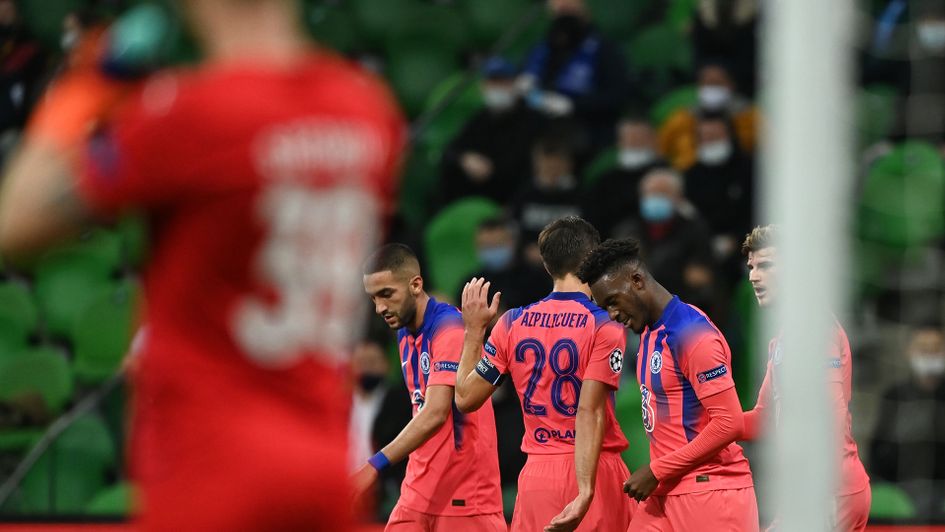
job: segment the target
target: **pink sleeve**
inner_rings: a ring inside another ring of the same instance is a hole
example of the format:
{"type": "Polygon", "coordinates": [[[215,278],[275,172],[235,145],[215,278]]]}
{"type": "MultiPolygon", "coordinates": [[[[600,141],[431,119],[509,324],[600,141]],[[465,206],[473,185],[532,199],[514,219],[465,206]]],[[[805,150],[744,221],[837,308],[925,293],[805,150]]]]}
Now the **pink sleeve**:
{"type": "Polygon", "coordinates": [[[684,371],[698,398],[702,400],[713,395],[734,387],[734,383],[731,373],[729,350],[724,340],[717,331],[700,333],[701,337],[693,338],[689,348],[683,351],[684,371]]]}
{"type": "Polygon", "coordinates": [[[508,347],[509,341],[509,324],[511,318],[508,312],[498,320],[483,347],[482,357],[476,367],[477,373],[493,385],[498,385],[502,382],[503,376],[508,371],[509,361],[508,347]]]}
{"type": "Polygon", "coordinates": [[[608,385],[615,389],[619,388],[619,384],[626,345],[626,336],[623,328],[617,322],[607,321],[596,331],[594,342],[589,362],[583,376],[583,380],[595,380],[608,385]]]}
{"type": "Polygon", "coordinates": [[[690,442],[673,452],[651,462],[650,467],[655,477],[661,481],[681,476],[707,460],[736,439],[743,431],[743,418],[736,390],[732,387],[701,400],[708,413],[709,421],[702,431],[690,442]]]}
{"type": "Polygon", "coordinates": [[[767,419],[769,402],[772,392],[771,388],[772,370],[772,363],[769,359],[765,376],[759,392],[758,398],[755,407],[751,410],[744,413],[744,430],[741,439],[748,441],[756,439],[760,434],[765,425],[767,419]]]}
{"type": "Polygon", "coordinates": [[[460,324],[454,323],[445,323],[439,327],[430,343],[430,349],[431,365],[428,385],[440,385],[455,386],[456,376],[463,348],[464,330],[460,324]]]}

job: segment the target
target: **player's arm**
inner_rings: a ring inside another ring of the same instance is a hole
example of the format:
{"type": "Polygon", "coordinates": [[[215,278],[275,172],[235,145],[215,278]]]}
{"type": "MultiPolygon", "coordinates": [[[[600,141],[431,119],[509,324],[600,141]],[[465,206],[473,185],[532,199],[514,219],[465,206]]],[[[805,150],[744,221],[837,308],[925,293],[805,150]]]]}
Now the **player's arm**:
{"type": "Polygon", "coordinates": [[[743,413],[743,420],[744,428],[740,440],[750,441],[759,437],[762,431],[766,426],[769,414],[769,402],[772,396],[771,382],[772,376],[772,366],[770,360],[766,372],[763,382],[759,391],[758,399],[754,408],[743,413]]]}
{"type": "Polygon", "coordinates": [[[356,496],[361,497],[376,480],[379,472],[392,464],[400,462],[429,439],[441,429],[449,417],[453,400],[453,387],[444,385],[432,385],[427,387],[424,406],[418,413],[391,442],[374,455],[369,461],[356,472],[353,480],[356,496]]]}
{"type": "Polygon", "coordinates": [[[486,376],[490,370],[487,366],[488,361],[483,359],[484,338],[487,327],[497,315],[501,293],[496,293],[489,305],[488,294],[490,283],[481,278],[474,278],[465,285],[462,296],[462,309],[465,331],[461,358],[456,378],[455,401],[457,408],[464,413],[472,412],[480,408],[496,389],[500,379],[488,380],[486,376]],[[485,366],[477,369],[477,365],[485,366]]]}
{"type": "Polygon", "coordinates": [[[741,436],[744,428],[743,415],[721,338],[708,334],[683,356],[688,359],[685,370],[686,376],[696,389],[696,394],[709,417],[709,421],[699,434],[684,446],[651,462],[632,473],[631,478],[625,483],[624,490],[631,496],[641,501],[646,499],[661,481],[682,476],[706,461],[741,436]]]}

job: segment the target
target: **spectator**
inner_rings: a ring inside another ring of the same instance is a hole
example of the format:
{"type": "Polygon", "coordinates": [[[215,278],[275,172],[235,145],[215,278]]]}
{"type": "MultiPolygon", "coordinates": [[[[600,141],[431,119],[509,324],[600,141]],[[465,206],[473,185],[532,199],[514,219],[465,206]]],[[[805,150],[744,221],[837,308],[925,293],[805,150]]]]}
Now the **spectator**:
{"type": "MultiPolygon", "coordinates": [[[[375,341],[367,340],[358,345],[352,356],[353,393],[349,432],[349,461],[352,470],[356,470],[381,448],[389,443],[412,417],[410,403],[403,400],[403,385],[395,386],[387,377],[390,372],[389,362],[381,344],[375,341]]],[[[378,485],[378,495],[381,500],[391,495],[396,496],[406,471],[406,462],[385,469],[378,485]]]]}
{"type": "MultiPolygon", "coordinates": [[[[515,224],[504,217],[486,219],[478,227],[475,239],[476,248],[481,270],[470,277],[484,277],[492,283],[492,290],[502,292],[501,302],[503,310],[523,306],[542,298],[550,292],[551,287],[542,271],[521,260],[520,251],[515,224]]],[[[462,286],[454,300],[461,301],[462,286]]]]}
{"type": "Polygon", "coordinates": [[[543,227],[552,221],[570,215],[580,216],[582,212],[582,202],[578,195],[578,188],[574,173],[574,155],[572,138],[564,131],[552,131],[539,138],[532,150],[533,170],[533,181],[525,186],[512,203],[512,211],[520,226],[526,262],[538,266],[542,265],[537,246],[537,238],[543,227]]]}
{"type": "Polygon", "coordinates": [[[737,246],[751,228],[752,218],[752,199],[754,163],[751,157],[743,152],[735,142],[731,125],[722,115],[707,115],[700,118],[697,124],[697,162],[685,172],[685,186],[687,197],[707,223],[712,236],[712,247],[718,261],[729,266],[731,279],[738,280],[742,275],[742,259],[737,246]]]}
{"type": "Polygon", "coordinates": [[[939,325],[927,325],[914,328],[905,356],[910,372],[908,378],[888,389],[883,395],[871,444],[871,475],[882,480],[897,483],[912,496],[920,517],[925,519],[943,517],[942,502],[945,498],[945,337],[939,325]]]}
{"type": "Polygon", "coordinates": [[[583,0],[547,0],[552,19],[551,25],[544,40],[531,50],[525,62],[522,84],[526,91],[528,104],[549,116],[558,117],[573,116],[585,131],[587,146],[598,148],[610,144],[613,140],[614,120],[630,89],[626,69],[626,64],[618,48],[598,32],[588,19],[588,12],[583,0]]]}
{"type": "Polygon", "coordinates": [[[629,218],[617,225],[613,234],[617,238],[632,236],[639,240],[649,266],[655,278],[672,293],[704,309],[712,316],[715,301],[713,289],[714,272],[708,227],[684,198],[684,181],[674,170],[657,168],[646,174],[640,184],[640,217],[629,218]]]}
{"type": "Polygon", "coordinates": [[[15,0],[0,0],[0,133],[12,128],[18,129],[23,126],[39,90],[38,84],[46,67],[45,55],[38,41],[32,38],[21,22],[17,6],[15,0]]]}
{"type": "Polygon", "coordinates": [[[528,154],[541,126],[541,116],[529,108],[520,100],[514,80],[518,73],[517,69],[509,62],[499,57],[494,57],[485,62],[481,87],[485,108],[472,117],[457,136],[446,148],[440,163],[441,195],[443,205],[462,197],[472,195],[484,196],[501,203],[506,200],[509,190],[517,190],[521,187],[524,176],[528,175],[531,163],[528,154]]]}
{"type": "Polygon", "coordinates": [[[607,236],[611,234],[615,224],[628,215],[635,213],[639,204],[638,189],[642,177],[651,170],[668,164],[658,156],[656,148],[656,136],[651,124],[644,117],[632,116],[621,120],[617,127],[617,166],[606,172],[592,185],[588,195],[588,203],[585,209],[589,221],[598,229],[601,234],[607,236]]]}
{"type": "Polygon", "coordinates": [[[758,122],[758,112],[755,106],[738,94],[736,86],[727,66],[717,62],[710,62],[700,68],[698,74],[698,103],[696,108],[678,110],[670,116],[660,129],[658,139],[660,151],[675,168],[684,171],[697,162],[697,145],[696,124],[699,116],[706,112],[721,114],[731,123],[734,130],[734,137],[740,149],[746,153],[753,153],[756,141],[758,122]]]}
{"type": "Polygon", "coordinates": [[[754,95],[756,80],[757,44],[757,32],[759,9],[758,0],[699,0],[695,13],[692,37],[696,63],[700,65],[714,57],[725,57],[731,64],[732,77],[745,94],[754,95]]]}

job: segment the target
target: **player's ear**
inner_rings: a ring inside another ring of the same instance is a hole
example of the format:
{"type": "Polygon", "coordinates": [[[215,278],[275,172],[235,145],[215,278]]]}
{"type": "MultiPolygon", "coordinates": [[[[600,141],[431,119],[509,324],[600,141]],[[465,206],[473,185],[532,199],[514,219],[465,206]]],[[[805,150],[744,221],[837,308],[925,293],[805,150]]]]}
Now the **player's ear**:
{"type": "Polygon", "coordinates": [[[636,270],[631,273],[630,279],[632,285],[635,290],[643,290],[645,287],[645,276],[638,270],[636,270]]]}
{"type": "Polygon", "coordinates": [[[409,285],[409,290],[411,295],[415,297],[419,296],[423,289],[423,280],[421,276],[417,275],[410,280],[409,285]]]}

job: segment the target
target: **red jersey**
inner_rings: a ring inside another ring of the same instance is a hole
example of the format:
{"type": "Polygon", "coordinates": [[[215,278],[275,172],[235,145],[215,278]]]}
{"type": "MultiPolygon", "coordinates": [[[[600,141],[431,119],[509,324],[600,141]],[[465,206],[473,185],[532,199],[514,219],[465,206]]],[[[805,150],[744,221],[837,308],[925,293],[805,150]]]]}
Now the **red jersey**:
{"type": "MultiPolygon", "coordinates": [[[[643,424],[650,442],[651,461],[675,451],[694,439],[710,420],[701,400],[734,387],[731,369],[731,353],[725,338],[704,313],[674,296],[657,322],[643,331],[637,359],[636,373],[641,387],[643,424]]],[[[674,495],[712,490],[745,488],[753,486],[749,464],[740,446],[733,442],[705,462],[681,477],[660,483],[654,495],[674,495]]]]}
{"type": "MultiPolygon", "coordinates": [[[[507,311],[495,326],[484,348],[484,355],[476,369],[479,375],[495,385],[499,384],[506,374],[510,375],[519,395],[524,415],[525,433],[522,444],[522,451],[529,454],[570,454],[574,452],[575,434],[575,419],[582,382],[587,379],[602,382],[616,390],[619,385],[626,339],[623,327],[609,319],[607,312],[598,307],[583,293],[552,292],[547,298],[528,306],[507,311]]],[[[606,422],[601,451],[621,452],[629,446],[616,419],[612,392],[606,422]]]]}
{"type": "MultiPolygon", "coordinates": [[[[491,402],[487,402],[476,412],[462,414],[454,405],[446,422],[440,430],[410,454],[398,504],[415,511],[438,516],[463,516],[500,513],[502,505],[494,413],[491,402]]],[[[463,348],[464,326],[460,312],[455,307],[429,298],[421,327],[413,333],[406,328],[398,330],[402,372],[410,394],[415,416],[424,408],[427,387],[437,385],[454,386],[463,348]]]]}
{"type": "Polygon", "coordinates": [[[291,66],[209,65],[191,73],[161,75],[147,84],[118,121],[115,130],[91,142],[77,186],[87,205],[103,215],[131,209],[145,211],[151,219],[152,243],[150,262],[143,274],[148,328],[136,381],[135,445],[136,474],[147,485],[160,478],[165,494],[180,490],[179,498],[194,490],[182,486],[203,479],[194,469],[232,474],[254,465],[240,458],[224,463],[205,442],[210,437],[249,456],[262,449],[261,457],[286,455],[276,440],[331,458],[322,465],[330,475],[335,460],[344,460],[349,394],[338,370],[361,320],[360,262],[378,241],[382,214],[390,198],[405,127],[392,99],[381,84],[344,60],[315,52],[291,66]],[[272,435],[269,442],[260,441],[266,426],[272,435]],[[261,435],[247,442],[244,432],[261,435]]]}
{"type": "MultiPolygon", "coordinates": [[[[840,465],[841,480],[837,495],[841,496],[854,494],[869,487],[869,478],[858,455],[858,448],[852,434],[852,417],[848,406],[852,398],[852,356],[848,338],[842,326],[834,319],[834,335],[831,343],[827,365],[829,381],[834,388],[831,398],[833,405],[833,411],[843,434],[840,465]]],[[[780,336],[769,342],[769,360],[756,407],[759,412],[773,411],[774,427],[778,425],[781,407],[777,372],[783,358],[780,336]]]]}

